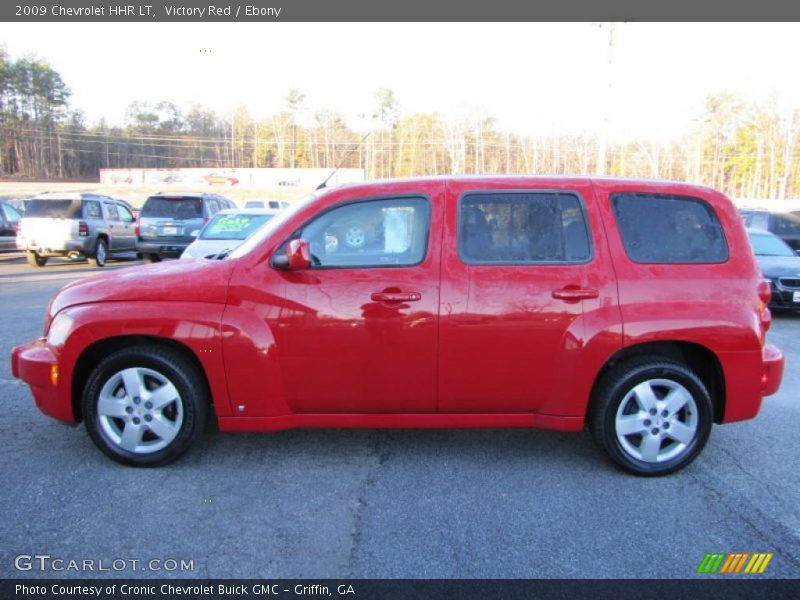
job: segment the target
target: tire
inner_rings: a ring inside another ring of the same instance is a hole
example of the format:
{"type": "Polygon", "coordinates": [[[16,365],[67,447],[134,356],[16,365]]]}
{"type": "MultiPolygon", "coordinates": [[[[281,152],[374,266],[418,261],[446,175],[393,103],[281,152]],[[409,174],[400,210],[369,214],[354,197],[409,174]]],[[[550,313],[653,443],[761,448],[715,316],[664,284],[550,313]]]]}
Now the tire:
{"type": "Polygon", "coordinates": [[[88,260],[91,265],[95,267],[102,267],[106,266],[108,251],[108,245],[104,238],[98,238],[93,256],[88,257],[88,260]]]}
{"type": "Polygon", "coordinates": [[[157,467],[173,461],[185,453],[205,427],[209,412],[210,398],[203,375],[195,365],[182,354],[174,349],[157,346],[135,346],[119,350],[102,360],[92,372],[84,388],[82,400],[83,415],[88,434],[97,447],[110,458],[122,464],[138,467],[157,467]]]}
{"type": "Polygon", "coordinates": [[[352,250],[360,250],[367,244],[367,231],[363,224],[359,221],[351,221],[342,227],[341,236],[345,246],[352,250]]]}
{"type": "Polygon", "coordinates": [[[658,357],[642,357],[625,361],[602,377],[593,394],[589,415],[589,427],[596,442],[618,466],[634,474],[644,476],[659,476],[675,472],[689,465],[701,452],[709,437],[713,419],[713,413],[710,395],[702,380],[687,366],[674,360],[658,357]]]}
{"type": "Polygon", "coordinates": [[[142,258],[145,263],[156,263],[161,261],[162,260],[160,255],[156,254],[144,253],[146,254],[142,254],[142,258]]]}
{"type": "Polygon", "coordinates": [[[48,257],[44,257],[33,251],[29,251],[26,253],[28,265],[36,267],[44,267],[48,260],[48,257]]]}

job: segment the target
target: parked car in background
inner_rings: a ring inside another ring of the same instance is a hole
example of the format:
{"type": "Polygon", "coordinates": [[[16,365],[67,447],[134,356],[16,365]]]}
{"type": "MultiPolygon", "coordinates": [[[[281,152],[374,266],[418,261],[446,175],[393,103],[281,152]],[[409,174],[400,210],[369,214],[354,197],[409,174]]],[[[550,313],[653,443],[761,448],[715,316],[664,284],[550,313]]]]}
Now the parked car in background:
{"type": "Polygon", "coordinates": [[[221,210],[237,207],[230,199],[215,194],[193,193],[158,193],[148,198],[142,207],[137,227],[137,250],[146,262],[157,262],[166,257],[177,258],[193,242],[207,222],[221,210]]]}
{"type": "Polygon", "coordinates": [[[783,308],[800,309],[800,256],[782,240],[769,232],[749,229],[748,234],[758,264],[763,276],[770,281],[772,296],[770,305],[774,308],[783,308]]]}
{"type": "Polygon", "coordinates": [[[789,245],[794,250],[800,250],[800,211],[778,212],[772,212],[764,210],[746,209],[741,209],[740,213],[747,228],[752,229],[767,231],[776,235],[789,245]]]}
{"type": "Polygon", "coordinates": [[[26,252],[28,263],[32,266],[44,266],[49,258],[55,256],[75,258],[86,257],[94,266],[103,267],[109,257],[132,253],[136,247],[134,220],[126,202],[108,196],[92,193],[47,193],[35,197],[26,202],[26,211],[21,220],[16,243],[18,249],[26,252]]]}
{"type": "Polygon", "coordinates": [[[202,177],[209,185],[228,185],[233,186],[239,184],[239,179],[236,177],[231,175],[227,175],[220,173],[213,173],[202,177]]]}
{"type": "Polygon", "coordinates": [[[278,211],[270,209],[245,208],[243,209],[229,209],[218,212],[200,232],[196,240],[182,253],[181,258],[199,258],[210,257],[229,252],[236,248],[247,238],[276,215],[278,211]]]}
{"type": "Polygon", "coordinates": [[[290,203],[288,201],[270,200],[266,200],[255,199],[251,200],[247,200],[245,203],[245,208],[266,208],[278,210],[284,209],[289,207],[290,203]]]}
{"type": "Polygon", "coordinates": [[[20,212],[9,203],[4,202],[0,202],[0,251],[17,251],[16,241],[17,231],[21,217],[20,212]]]}
{"type": "Polygon", "coordinates": [[[770,290],[758,268],[741,220],[729,198],[704,187],[672,182],[574,177],[454,177],[392,180],[343,186],[318,192],[271,219],[222,260],[198,260],[129,269],[75,281],[53,297],[45,319],[45,337],[13,349],[11,373],[27,382],[41,411],[69,423],[83,421],[94,444],[111,459],[134,466],[159,466],[184,454],[212,415],[222,430],[271,431],[296,427],[535,427],[578,432],[588,427],[597,443],[618,466],[638,475],[664,475],[688,466],[704,448],[713,425],[752,419],[782,382],[783,354],[768,342],[770,290]],[[364,244],[346,244],[354,222],[369,232],[364,244]]]}

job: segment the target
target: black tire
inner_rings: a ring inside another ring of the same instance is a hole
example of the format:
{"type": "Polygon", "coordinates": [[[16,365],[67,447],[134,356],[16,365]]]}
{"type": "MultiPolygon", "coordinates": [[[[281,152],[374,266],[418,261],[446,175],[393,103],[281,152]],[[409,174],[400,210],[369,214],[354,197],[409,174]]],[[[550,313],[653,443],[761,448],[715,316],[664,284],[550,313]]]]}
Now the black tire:
{"type": "Polygon", "coordinates": [[[659,476],[675,472],[689,465],[701,452],[709,437],[713,420],[712,402],[708,390],[700,378],[686,365],[670,359],[650,356],[627,360],[606,373],[598,383],[592,397],[588,418],[589,428],[596,442],[618,466],[634,474],[644,476],[659,476]],[[680,410],[670,414],[664,401],[671,392],[677,397],[686,398],[686,391],[689,398],[680,410]],[[625,426],[619,419],[630,418],[630,433],[618,432],[618,426],[625,426]],[[658,408],[644,409],[644,404],[650,404],[651,398],[662,404],[658,408]],[[633,389],[645,382],[645,387],[639,388],[644,399],[633,389]],[[681,441],[670,436],[681,433],[681,441]],[[631,431],[641,428],[641,433],[631,431]]]}
{"type": "Polygon", "coordinates": [[[162,260],[161,256],[157,254],[145,253],[146,254],[142,254],[142,258],[145,263],[156,263],[161,261],[162,260]]]}
{"type": "Polygon", "coordinates": [[[205,428],[209,412],[210,396],[202,373],[187,357],[174,349],[157,346],[135,346],[116,351],[101,361],[91,373],[83,391],[82,406],[85,425],[92,440],[101,451],[117,462],[134,467],[157,467],[173,461],[184,454],[205,428]],[[166,388],[164,380],[173,385],[177,396],[160,410],[152,406],[145,408],[151,399],[158,397],[153,393],[166,388]],[[136,381],[141,382],[140,397],[129,397],[121,372],[128,369],[137,369],[136,381]],[[116,388],[114,407],[119,410],[120,416],[109,416],[108,410],[99,409],[100,396],[105,386],[107,395],[116,388]],[[173,436],[168,441],[157,435],[152,427],[157,423],[168,425],[173,436]],[[136,440],[133,450],[123,447],[126,427],[132,427],[131,438],[136,440]]]}
{"type": "Polygon", "coordinates": [[[28,265],[36,267],[44,267],[48,260],[48,257],[42,256],[37,253],[33,251],[29,251],[26,253],[28,265]]]}
{"type": "Polygon", "coordinates": [[[98,238],[93,255],[88,257],[89,264],[95,267],[103,267],[106,265],[108,252],[108,245],[104,238],[98,238]]]}

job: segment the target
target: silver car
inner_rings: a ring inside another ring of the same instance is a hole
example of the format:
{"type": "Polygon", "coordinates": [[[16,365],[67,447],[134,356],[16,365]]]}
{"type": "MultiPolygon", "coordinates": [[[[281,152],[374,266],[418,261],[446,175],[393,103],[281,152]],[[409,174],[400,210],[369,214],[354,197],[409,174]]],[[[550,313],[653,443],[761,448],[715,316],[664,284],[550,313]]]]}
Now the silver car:
{"type": "Polygon", "coordinates": [[[18,249],[26,252],[29,265],[40,267],[45,265],[49,257],[58,256],[73,258],[84,256],[95,266],[103,267],[110,256],[135,252],[136,243],[134,218],[126,202],[108,196],[92,193],[50,193],[37,196],[27,202],[25,213],[21,220],[16,243],[18,249]]]}
{"type": "Polygon", "coordinates": [[[181,258],[207,258],[231,251],[241,244],[244,240],[275,216],[280,211],[272,209],[242,208],[222,210],[215,215],[200,232],[195,241],[182,253],[181,258]]]}

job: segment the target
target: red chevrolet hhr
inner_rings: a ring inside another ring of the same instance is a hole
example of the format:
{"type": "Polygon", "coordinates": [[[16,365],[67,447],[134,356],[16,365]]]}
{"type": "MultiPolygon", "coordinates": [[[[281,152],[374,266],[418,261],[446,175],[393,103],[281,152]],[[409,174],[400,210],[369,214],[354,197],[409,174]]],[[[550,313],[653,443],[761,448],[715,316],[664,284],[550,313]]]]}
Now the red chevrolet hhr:
{"type": "Polygon", "coordinates": [[[755,418],[764,397],[777,392],[783,373],[783,354],[764,340],[770,325],[770,287],[760,277],[743,225],[729,199],[710,189],[681,183],[588,178],[454,177],[373,182],[319,191],[274,218],[239,247],[210,258],[149,265],[92,276],[64,287],[49,303],[43,338],[12,350],[12,373],[29,384],[38,406],[45,414],[70,423],[84,422],[93,442],[112,459],[134,466],[162,465],[185,453],[213,413],[222,430],[250,431],[308,427],[537,427],[568,431],[588,429],[614,462],[637,475],[664,475],[688,465],[706,445],[712,425],[755,418]]]}

